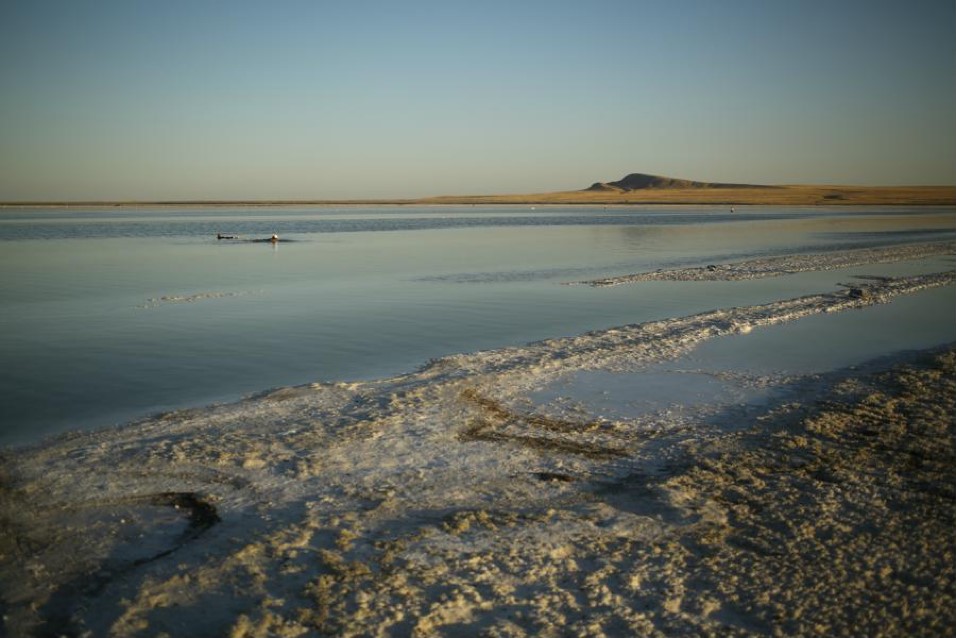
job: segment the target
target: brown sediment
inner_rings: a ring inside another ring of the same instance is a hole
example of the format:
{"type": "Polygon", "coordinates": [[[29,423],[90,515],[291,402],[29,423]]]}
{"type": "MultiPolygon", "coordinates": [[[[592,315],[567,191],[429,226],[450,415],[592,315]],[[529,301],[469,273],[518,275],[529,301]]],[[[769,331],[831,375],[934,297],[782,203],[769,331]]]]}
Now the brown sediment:
{"type": "Polygon", "coordinates": [[[461,394],[463,400],[480,408],[488,416],[501,423],[520,422],[529,426],[557,433],[582,433],[599,429],[602,425],[600,421],[576,421],[554,418],[541,415],[531,414],[524,415],[505,408],[503,404],[479,393],[474,388],[466,388],[461,394]]]}
{"type": "Polygon", "coordinates": [[[544,436],[527,433],[527,428],[544,430],[553,433],[579,435],[600,428],[602,423],[596,421],[580,422],[553,418],[541,415],[523,415],[507,409],[500,403],[480,394],[471,387],[462,391],[461,396],[464,401],[480,409],[483,416],[471,420],[469,424],[459,432],[458,437],[461,441],[509,442],[539,451],[579,455],[593,459],[625,458],[630,455],[626,450],[589,441],[544,436]],[[515,425],[520,429],[514,432],[515,425]]]}
{"type": "Polygon", "coordinates": [[[621,449],[606,447],[591,443],[507,432],[497,428],[489,421],[474,420],[457,435],[460,441],[506,442],[516,444],[532,450],[576,455],[592,459],[605,459],[624,458],[628,456],[628,452],[621,449]]]}

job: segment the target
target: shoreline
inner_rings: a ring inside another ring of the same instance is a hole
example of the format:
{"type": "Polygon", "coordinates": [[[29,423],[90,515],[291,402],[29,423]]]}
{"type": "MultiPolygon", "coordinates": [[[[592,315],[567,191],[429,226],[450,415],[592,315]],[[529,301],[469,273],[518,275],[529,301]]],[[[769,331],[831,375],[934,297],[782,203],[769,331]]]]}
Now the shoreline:
{"type": "MultiPolygon", "coordinates": [[[[951,348],[871,370],[842,370],[800,387],[801,404],[784,397],[755,412],[728,408],[675,420],[610,419],[583,413],[542,414],[527,400],[532,390],[575,371],[602,370],[625,373],[690,352],[702,341],[814,315],[866,307],[917,290],[956,283],[956,272],[861,282],[862,295],[838,291],[603,330],[515,347],[444,357],[408,374],[370,382],[314,384],[273,390],[233,404],[167,413],[111,430],[64,435],[25,449],[0,451],[0,566],[4,623],[13,633],[210,634],[366,635],[374,629],[393,635],[453,635],[462,627],[513,636],[635,632],[769,634],[780,618],[794,634],[858,627],[886,628],[885,608],[900,630],[953,620],[951,565],[938,563],[952,549],[937,528],[949,521],[945,495],[921,494],[921,474],[902,492],[890,491],[874,478],[875,467],[896,477],[905,460],[854,434],[856,409],[915,402],[933,428],[950,428],[940,401],[953,377],[951,348]],[[871,507],[874,498],[903,503],[898,510],[883,508],[863,546],[831,512],[871,507]],[[936,580],[915,595],[904,590],[914,572],[936,580]],[[863,470],[839,459],[848,444],[860,451],[863,470]],[[889,553],[873,549],[897,547],[913,533],[920,543],[889,553]],[[879,582],[882,599],[858,598],[879,582]],[[834,494],[828,475],[854,490],[834,494]],[[823,563],[807,555],[808,547],[832,557],[823,563]],[[926,510],[928,499],[941,499],[943,510],[926,510]],[[901,382],[910,392],[883,396],[901,382]],[[918,618],[905,603],[930,615],[918,618]]],[[[894,414],[893,440],[938,458],[937,434],[914,432],[904,413],[894,414]]],[[[931,461],[925,471],[951,473],[954,465],[931,461]]]]}
{"type": "Polygon", "coordinates": [[[872,206],[931,206],[956,207],[956,186],[886,186],[768,185],[759,187],[727,188],[652,188],[621,192],[592,191],[588,190],[529,194],[428,196],[411,198],[301,199],[218,200],[214,199],[158,200],[19,201],[0,202],[0,211],[6,208],[101,207],[150,207],[205,206],[212,207],[367,206],[519,205],[638,206],[642,205],[693,206],[820,206],[846,207],[863,205],[872,206]]]}

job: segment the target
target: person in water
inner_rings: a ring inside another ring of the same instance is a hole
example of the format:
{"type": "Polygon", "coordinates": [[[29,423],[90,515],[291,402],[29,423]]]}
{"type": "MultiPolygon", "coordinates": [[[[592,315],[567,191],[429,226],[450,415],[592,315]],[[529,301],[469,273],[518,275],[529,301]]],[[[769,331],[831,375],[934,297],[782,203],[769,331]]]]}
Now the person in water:
{"type": "Polygon", "coordinates": [[[272,242],[278,242],[279,240],[279,238],[277,234],[273,233],[270,240],[272,242]]]}

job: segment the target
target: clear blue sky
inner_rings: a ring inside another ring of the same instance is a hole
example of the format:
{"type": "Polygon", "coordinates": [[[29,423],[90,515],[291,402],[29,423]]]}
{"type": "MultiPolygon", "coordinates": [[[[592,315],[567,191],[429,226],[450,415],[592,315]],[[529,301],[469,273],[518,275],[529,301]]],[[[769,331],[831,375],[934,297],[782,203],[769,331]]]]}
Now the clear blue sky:
{"type": "Polygon", "coordinates": [[[703,180],[769,183],[946,184],[956,183],[956,9],[953,0],[829,0],[521,1],[292,1],[270,2],[3,0],[0,4],[0,200],[397,197],[566,190],[640,171],[703,180]]]}

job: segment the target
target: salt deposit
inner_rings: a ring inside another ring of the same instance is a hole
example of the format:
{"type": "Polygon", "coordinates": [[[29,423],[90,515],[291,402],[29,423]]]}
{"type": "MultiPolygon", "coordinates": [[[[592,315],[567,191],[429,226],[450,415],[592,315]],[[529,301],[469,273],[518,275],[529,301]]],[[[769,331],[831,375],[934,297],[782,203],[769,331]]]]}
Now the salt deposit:
{"type": "Polygon", "coordinates": [[[545,413],[529,398],[561,375],[588,370],[623,373],[688,352],[705,340],[816,314],[855,309],[956,280],[956,272],[863,282],[846,290],[617,328],[511,348],[445,357],[407,375],[372,382],[319,384],[277,389],[234,404],[164,414],[117,429],[68,435],[33,447],[3,452],[0,465],[0,577],[5,631],[11,635],[451,636],[676,635],[943,634],[956,620],[952,423],[956,382],[953,351],[912,358],[893,367],[837,373],[803,384],[800,399],[774,403],[757,413],[732,410],[630,419],[589,414],[574,403],[545,413]]]}
{"type": "Polygon", "coordinates": [[[887,247],[842,249],[838,252],[776,256],[752,259],[728,264],[710,264],[706,266],[658,270],[579,282],[574,282],[599,287],[654,280],[679,281],[730,281],[756,279],[817,270],[830,270],[877,263],[886,263],[923,258],[935,255],[948,255],[956,251],[956,242],[936,242],[887,247]]]}

